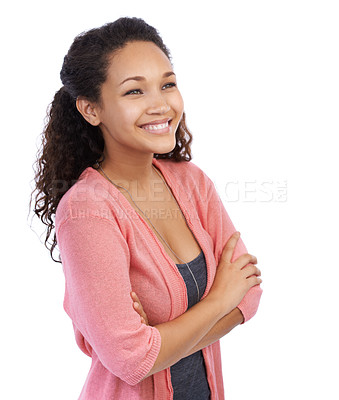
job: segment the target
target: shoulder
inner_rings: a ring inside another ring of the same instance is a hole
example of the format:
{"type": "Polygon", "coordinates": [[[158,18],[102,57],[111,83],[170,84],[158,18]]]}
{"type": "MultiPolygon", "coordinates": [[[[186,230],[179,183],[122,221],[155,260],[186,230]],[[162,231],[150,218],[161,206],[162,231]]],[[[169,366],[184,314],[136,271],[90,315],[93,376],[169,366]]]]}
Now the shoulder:
{"type": "Polygon", "coordinates": [[[192,200],[195,205],[199,202],[206,204],[208,199],[210,199],[214,192],[214,184],[205,172],[197,165],[191,161],[184,161],[176,162],[171,160],[161,159],[154,164],[159,167],[177,194],[185,202],[186,200],[189,204],[192,200]]]}
{"type": "Polygon", "coordinates": [[[57,230],[62,223],[71,218],[98,217],[112,219],[112,208],[116,202],[118,205],[117,196],[119,192],[102,177],[99,172],[88,166],[81,174],[79,178],[63,196],[60,201],[57,207],[55,217],[55,226],[57,230]]]}
{"type": "Polygon", "coordinates": [[[169,159],[156,159],[156,165],[159,164],[173,175],[178,178],[182,182],[194,181],[195,182],[200,181],[198,182],[205,181],[211,181],[205,172],[196,164],[191,161],[181,161],[177,162],[169,159]]]}

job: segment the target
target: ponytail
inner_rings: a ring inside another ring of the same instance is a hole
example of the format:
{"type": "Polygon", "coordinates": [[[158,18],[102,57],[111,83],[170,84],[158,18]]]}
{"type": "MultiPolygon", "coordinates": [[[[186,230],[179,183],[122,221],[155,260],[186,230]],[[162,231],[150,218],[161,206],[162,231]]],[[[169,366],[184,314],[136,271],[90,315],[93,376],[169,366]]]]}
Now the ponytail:
{"type": "MultiPolygon", "coordinates": [[[[54,222],[52,218],[56,211],[57,206],[62,197],[66,192],[77,180],[84,169],[92,165],[103,154],[104,142],[100,128],[93,126],[86,121],[76,108],[76,101],[63,86],[55,95],[48,111],[47,120],[43,133],[42,146],[36,162],[35,180],[36,187],[32,194],[37,191],[35,202],[34,212],[47,227],[47,234],[44,244],[48,249],[48,240],[54,227],[54,222]]],[[[52,244],[50,249],[51,257],[55,262],[61,262],[53,258],[53,251],[56,245],[56,237],[55,232],[52,244]]]]}
{"type": "Polygon", "coordinates": [[[93,126],[86,121],[79,112],[76,107],[76,101],[63,86],[55,95],[49,113],[49,122],[46,127],[45,132],[45,137],[50,148],[46,148],[46,157],[48,157],[49,168],[53,169],[52,174],[55,179],[63,179],[69,182],[78,178],[82,171],[87,167],[93,164],[98,157],[102,154],[104,143],[100,128],[93,126]]]}
{"type": "MultiPolygon", "coordinates": [[[[30,205],[34,193],[36,192],[34,212],[47,227],[45,245],[48,249],[48,241],[55,226],[53,218],[59,202],[68,189],[77,181],[83,170],[92,165],[103,155],[104,141],[100,128],[91,125],[82,116],[76,107],[76,98],[81,96],[100,105],[102,84],[106,82],[112,55],[131,41],[145,41],[152,42],[159,47],[170,60],[170,53],[156,29],[141,19],[127,17],[80,34],[74,40],[64,59],[60,75],[63,86],[56,94],[48,112],[47,120],[42,137],[42,146],[36,162],[35,179],[36,188],[32,191],[30,205]]],[[[176,147],[168,154],[154,154],[154,158],[165,158],[178,162],[191,160],[191,148],[192,136],[185,123],[185,113],[176,131],[176,147]]],[[[62,262],[53,258],[53,251],[57,244],[55,232],[50,250],[52,260],[62,262]]]]}

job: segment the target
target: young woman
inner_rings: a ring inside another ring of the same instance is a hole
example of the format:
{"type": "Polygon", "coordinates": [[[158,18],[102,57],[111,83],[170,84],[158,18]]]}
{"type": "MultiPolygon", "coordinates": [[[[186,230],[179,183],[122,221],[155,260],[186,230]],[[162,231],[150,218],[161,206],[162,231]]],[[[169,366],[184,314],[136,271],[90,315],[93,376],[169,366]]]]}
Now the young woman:
{"type": "Polygon", "coordinates": [[[55,95],[44,132],[42,150],[37,162],[35,212],[47,226],[46,246],[54,228],[55,232],[50,249],[52,260],[62,262],[65,279],[64,309],[72,320],[77,344],[83,352],[92,358],[91,368],[79,398],[91,400],[120,399],[224,399],[219,339],[236,326],[250,319],[256,312],[262,292],[256,258],[248,253],[226,212],[212,182],[200,168],[191,162],[190,144],[193,138],[186,126],[183,101],[178,88],[169,52],[155,29],[138,18],[122,18],[77,36],[65,57],[61,72],[62,87],[55,95]],[[55,260],[52,253],[57,244],[60,252],[60,260],[55,260]]]}

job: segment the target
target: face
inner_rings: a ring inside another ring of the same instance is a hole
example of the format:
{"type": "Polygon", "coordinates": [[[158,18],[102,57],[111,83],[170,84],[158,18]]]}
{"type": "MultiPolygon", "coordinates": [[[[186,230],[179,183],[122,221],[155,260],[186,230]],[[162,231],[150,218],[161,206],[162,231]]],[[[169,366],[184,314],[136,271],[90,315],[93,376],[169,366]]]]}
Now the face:
{"type": "Polygon", "coordinates": [[[111,61],[106,82],[102,85],[101,104],[97,111],[105,142],[105,147],[111,147],[112,151],[119,154],[154,153],[162,154],[172,151],[176,144],[175,133],[183,113],[183,101],[177,86],[176,79],[171,63],[165,54],[152,42],[139,42],[130,42],[122,49],[115,53],[111,61]]]}

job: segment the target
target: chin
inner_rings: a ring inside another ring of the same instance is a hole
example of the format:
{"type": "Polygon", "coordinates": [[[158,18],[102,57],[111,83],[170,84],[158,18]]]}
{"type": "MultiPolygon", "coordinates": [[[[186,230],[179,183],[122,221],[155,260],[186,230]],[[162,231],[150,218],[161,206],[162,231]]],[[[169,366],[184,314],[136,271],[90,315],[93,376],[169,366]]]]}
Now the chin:
{"type": "Polygon", "coordinates": [[[169,144],[164,144],[163,146],[159,145],[155,147],[153,153],[158,154],[166,154],[170,152],[174,149],[176,145],[176,141],[173,142],[175,143],[169,144]]]}

